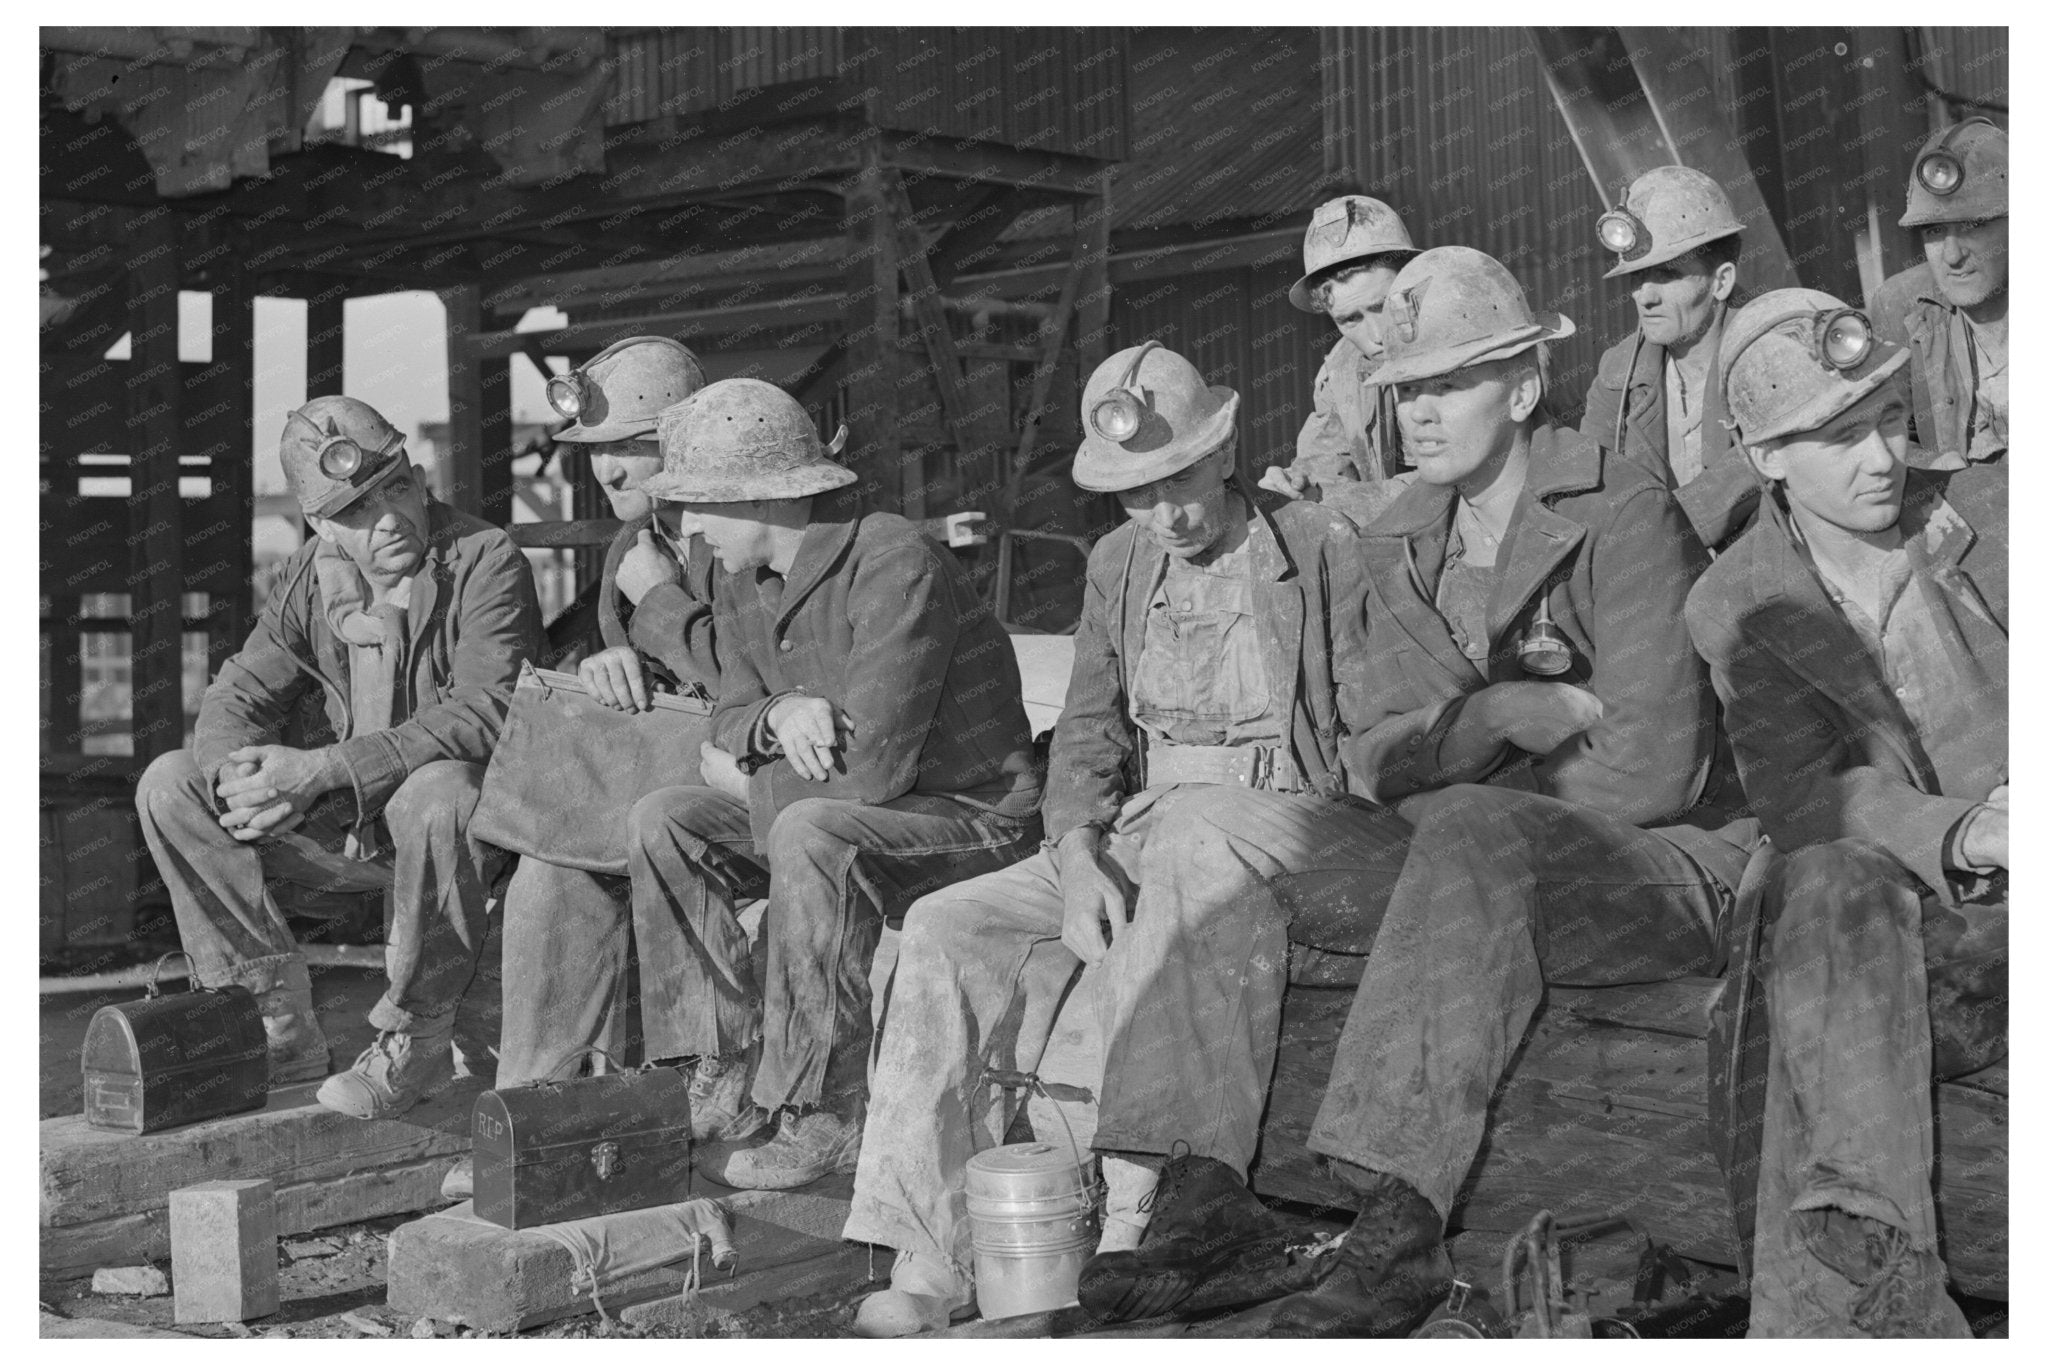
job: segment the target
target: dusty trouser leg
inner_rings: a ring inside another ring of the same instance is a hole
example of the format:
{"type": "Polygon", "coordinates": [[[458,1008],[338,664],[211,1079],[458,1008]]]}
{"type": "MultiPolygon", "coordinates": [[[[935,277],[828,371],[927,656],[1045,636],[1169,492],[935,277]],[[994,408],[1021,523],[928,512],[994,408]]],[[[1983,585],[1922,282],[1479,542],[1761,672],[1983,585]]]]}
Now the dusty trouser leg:
{"type": "Polygon", "coordinates": [[[762,1058],[751,1096],[763,1109],[830,1103],[865,1092],[867,1058],[873,1035],[869,972],[885,915],[936,889],[1009,866],[1039,841],[1039,821],[1005,819],[947,797],[912,793],[880,806],[819,799],[794,802],[782,810],[769,834],[770,897],[761,932],[765,972],[762,1058]]]}
{"type": "Polygon", "coordinates": [[[1414,826],[1413,849],[1395,887],[1338,1046],[1330,1080],[1309,1140],[1310,1149],[1400,1179],[1446,1214],[1483,1138],[1488,1100],[1542,996],[1544,984],[1597,985],[1660,980],[1707,969],[1713,964],[1716,921],[1731,895],[1672,842],[1571,803],[1515,790],[1460,785],[1402,804],[1414,826]]]}
{"type": "Polygon", "coordinates": [[[543,1079],[584,1048],[592,1045],[613,1052],[625,984],[631,922],[630,884],[625,877],[599,875],[522,856],[504,895],[503,1019],[497,1075],[499,1085],[512,1085],[543,1079]]]}
{"type": "MultiPolygon", "coordinates": [[[[1959,1312],[1940,1290],[1932,1180],[1934,1138],[1931,1089],[1934,1074],[1923,932],[1950,917],[1905,868],[1883,850],[1862,841],[1843,840],[1796,850],[1785,859],[1769,892],[1774,915],[1763,972],[1770,1019],[1771,1057],[1760,1162],[1751,1329],[1756,1336],[1865,1336],[1880,1330],[1876,1303],[1859,1303],[1859,1290],[1878,1267],[1861,1262],[1867,1220],[1902,1233],[1922,1290],[1909,1335],[1968,1335],[1959,1312]]],[[[1952,935],[1948,947],[1978,948],[1986,935],[1952,935]]],[[[1988,926],[2003,957],[2003,907],[1988,926]]]]}
{"type": "Polygon", "coordinates": [[[1178,1144],[1227,1164],[1242,1176],[1253,1154],[1276,1052],[1290,932],[1323,946],[1363,951],[1370,943],[1408,847],[1408,826],[1390,813],[1342,805],[1307,796],[1215,786],[1189,786],[1172,791],[1145,815],[1144,851],[1133,921],[1116,929],[1099,995],[1105,1051],[1101,1117],[1094,1143],[1099,1150],[1170,1154],[1178,1144]]]}
{"type": "Polygon", "coordinates": [[[656,791],[638,801],[630,813],[627,844],[634,934],[639,952],[643,1047],[648,1058],[734,1056],[743,1051],[760,1036],[760,1005],[754,982],[750,944],[735,912],[739,897],[764,885],[763,869],[753,850],[746,804],[707,787],[672,787],[656,791]]]}
{"type": "Polygon", "coordinates": [[[1052,854],[1041,852],[1013,866],[948,887],[915,903],[905,917],[899,955],[884,1009],[869,1107],[844,1238],[876,1243],[952,1266],[960,1276],[972,1276],[971,1232],[964,1206],[965,1165],[974,1152],[1000,1143],[1010,1113],[1001,1093],[983,1081],[983,1069],[1035,1070],[1066,990],[1081,962],[1060,943],[1064,907],[1052,854]]]}
{"type": "Polygon", "coordinates": [[[452,1013],[473,976],[486,928],[485,915],[489,884],[504,854],[469,837],[468,827],[480,793],[484,766],[442,759],[423,765],[407,777],[386,805],[382,818],[392,844],[393,872],[386,940],[387,991],[370,1013],[370,1021],[382,1031],[413,1032],[452,1020],[452,1013]]]}

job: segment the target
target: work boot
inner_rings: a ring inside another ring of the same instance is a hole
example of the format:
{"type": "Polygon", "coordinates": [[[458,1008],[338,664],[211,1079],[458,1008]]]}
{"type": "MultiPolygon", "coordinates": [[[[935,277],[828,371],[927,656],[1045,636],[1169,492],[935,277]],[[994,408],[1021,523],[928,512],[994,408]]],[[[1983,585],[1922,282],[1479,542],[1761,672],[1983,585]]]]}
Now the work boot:
{"type": "Polygon", "coordinates": [[[1100,1252],[1084,1265],[1079,1278],[1079,1303],[1095,1317],[1111,1321],[1126,1321],[1172,1313],[1191,1314],[1262,1302],[1307,1286],[1313,1281],[1309,1250],[1317,1239],[1268,1211],[1228,1165],[1209,1157],[1177,1156],[1165,1164],[1150,1199],[1149,1218],[1137,1250],[1100,1252]]]}
{"type": "Polygon", "coordinates": [[[323,1078],[333,1072],[326,1038],[320,1026],[313,1001],[307,964],[303,956],[293,956],[242,965],[233,974],[239,983],[251,989],[256,998],[266,1034],[269,1082],[272,1088],[323,1078]]]}
{"type": "Polygon", "coordinates": [[[474,1198],[474,1156],[464,1156],[445,1174],[440,1190],[442,1198],[451,1203],[457,1203],[474,1198]]]}
{"type": "Polygon", "coordinates": [[[890,1287],[864,1298],[853,1324],[854,1335],[865,1338],[895,1338],[940,1329],[974,1314],[975,1298],[972,1278],[936,1256],[920,1256],[908,1251],[899,1251],[892,1269],[890,1287]]]}
{"type": "Polygon", "coordinates": [[[416,1025],[411,1032],[384,1031],[358,1058],[351,1069],[330,1077],[315,1096],[324,1107],[358,1118],[379,1119],[400,1115],[453,1079],[452,1037],[454,1014],[451,1010],[438,1021],[416,1025]]]}
{"type": "Polygon", "coordinates": [[[1155,1156],[1127,1156],[1106,1154],[1100,1159],[1105,1192],[1102,1228],[1095,1254],[1134,1250],[1139,1246],[1150,1218],[1163,1160],[1155,1156]]]}
{"type": "Polygon", "coordinates": [[[1347,1177],[1366,1197],[1352,1227],[1329,1252],[1314,1259],[1312,1286],[1194,1331],[1195,1335],[1235,1337],[1405,1337],[1421,1324],[1451,1290],[1452,1267],[1442,1241],[1442,1217],[1420,1192],[1397,1178],[1352,1167],[1347,1177]]]}
{"type": "Polygon", "coordinates": [[[853,1171],[858,1163],[865,1104],[855,1102],[848,1117],[820,1107],[807,1113],[785,1109],[774,1136],[763,1145],[711,1154],[700,1170],[712,1179],[733,1188],[774,1190],[799,1188],[830,1174],[853,1171]]]}
{"type": "Polygon", "coordinates": [[[737,1142],[756,1135],[770,1121],[767,1112],[749,1098],[759,1043],[744,1053],[727,1056],[708,1056],[698,1059],[688,1086],[692,1140],[699,1142],[737,1142]]]}
{"type": "Polygon", "coordinates": [[[1873,1338],[1970,1338],[1966,1317],[1946,1291],[1946,1268],[1935,1250],[1914,1250],[1903,1230],[1879,1220],[1857,1216],[1836,1208],[1794,1212],[1798,1233],[1816,1258],[1849,1281],[1856,1291],[1848,1305],[1855,1329],[1873,1338]]]}

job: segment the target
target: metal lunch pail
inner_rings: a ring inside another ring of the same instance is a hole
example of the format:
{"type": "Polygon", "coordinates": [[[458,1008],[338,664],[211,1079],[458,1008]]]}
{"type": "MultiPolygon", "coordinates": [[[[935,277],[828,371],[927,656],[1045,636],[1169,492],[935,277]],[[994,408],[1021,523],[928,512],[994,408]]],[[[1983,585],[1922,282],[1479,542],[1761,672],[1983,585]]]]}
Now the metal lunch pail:
{"type": "Polygon", "coordinates": [[[1065,1307],[1077,1301],[1078,1276],[1095,1245],[1095,1197],[1086,1164],[1077,1162],[1071,1148],[1036,1142],[1004,1145],[976,1154],[966,1165],[965,1196],[974,1238],[976,1292],[981,1318],[996,1319],[1065,1307]]]}

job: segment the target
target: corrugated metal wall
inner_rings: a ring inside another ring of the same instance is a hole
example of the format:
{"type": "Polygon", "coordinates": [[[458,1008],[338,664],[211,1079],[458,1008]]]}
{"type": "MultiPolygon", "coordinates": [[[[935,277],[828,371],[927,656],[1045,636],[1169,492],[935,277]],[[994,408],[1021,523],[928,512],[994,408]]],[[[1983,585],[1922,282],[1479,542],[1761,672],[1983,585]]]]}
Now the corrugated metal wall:
{"type": "MultiPolygon", "coordinates": [[[[2009,29],[2002,27],[1934,27],[1920,30],[1918,34],[1928,77],[1953,94],[2001,105],[2009,103],[2009,29]]],[[[1992,111],[1985,111],[2004,125],[2005,115],[1992,111]]]]}
{"type": "Polygon", "coordinates": [[[1333,170],[1399,209],[1420,245],[1470,245],[1497,257],[1517,275],[1537,307],[1562,311],[1578,325],[1578,335],[1554,349],[1553,402],[1574,415],[1603,346],[1632,329],[1635,317],[1624,292],[1600,279],[1608,263],[1592,232],[1603,205],[1546,86],[1538,56],[1521,29],[1332,28],[1324,30],[1325,85],[1330,97],[1327,152],[1333,170]]]}
{"type": "Polygon", "coordinates": [[[921,29],[799,27],[673,28],[614,34],[607,49],[615,68],[605,103],[605,122],[614,125],[709,109],[747,90],[791,82],[842,79],[850,89],[864,91],[869,117],[879,125],[1108,158],[1124,155],[1124,58],[1122,30],[1034,28],[921,29]]]}

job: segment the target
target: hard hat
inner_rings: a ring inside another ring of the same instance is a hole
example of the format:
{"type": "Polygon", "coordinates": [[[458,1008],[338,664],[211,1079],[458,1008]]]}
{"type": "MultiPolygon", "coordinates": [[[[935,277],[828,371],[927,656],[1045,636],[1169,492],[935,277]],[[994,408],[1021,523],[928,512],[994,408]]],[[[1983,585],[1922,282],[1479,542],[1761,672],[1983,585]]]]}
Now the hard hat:
{"type": "Polygon", "coordinates": [[[1674,165],[1652,168],[1629,185],[1622,204],[1599,218],[1597,231],[1601,244],[1621,259],[1604,277],[1610,279],[1670,262],[1710,242],[1739,233],[1744,229],[1725,190],[1712,177],[1692,168],[1674,165]]]}
{"type": "Polygon", "coordinates": [[[660,412],[656,423],[664,467],[641,486],[647,495],[665,501],[711,503],[801,498],[848,485],[858,478],[854,471],[829,459],[844,447],[847,432],[843,424],[829,446],[822,444],[810,416],[793,396],[772,384],[752,378],[732,378],[713,383],[660,412]]]}
{"type": "Polygon", "coordinates": [[[1312,295],[1319,280],[1346,264],[1361,263],[1375,257],[1392,254],[1395,267],[1418,251],[1398,213],[1382,201],[1364,196],[1346,196],[1326,202],[1316,210],[1304,237],[1303,256],[1305,273],[1289,290],[1288,299],[1295,308],[1311,313],[1320,311],[1312,295]]]}
{"type": "Polygon", "coordinates": [[[1821,291],[1787,287],[1762,294],[1734,315],[1721,342],[1719,364],[1727,409],[1739,439],[1747,445],[1820,427],[1882,385],[1909,361],[1908,351],[1879,337],[1866,314],[1821,291]]]}
{"type": "Polygon", "coordinates": [[[288,486],[308,516],[331,517],[351,506],[400,469],[409,467],[402,434],[367,402],[339,395],[314,398],[288,414],[280,440],[280,458],[288,486]]]}
{"type": "Polygon", "coordinates": [[[1091,374],[1081,403],[1085,434],[1074,461],[1072,478],[1077,486],[1091,492],[1128,491],[1174,474],[1219,449],[1234,433],[1240,395],[1226,387],[1208,385],[1188,360],[1151,339],[1110,356],[1091,374]]]}
{"type": "Polygon", "coordinates": [[[573,423],[552,438],[557,441],[589,443],[608,442],[655,435],[657,414],[704,387],[705,376],[696,356],[688,347],[667,337],[633,336],[612,343],[583,366],[547,379],[546,394],[552,408],[573,423]]]}
{"type": "Polygon", "coordinates": [[[1570,337],[1576,327],[1560,314],[1532,312],[1523,289],[1503,265],[1484,253],[1462,245],[1427,249],[1404,266],[1389,288],[1382,331],[1385,353],[1381,366],[1363,381],[1369,385],[1387,385],[1444,375],[1472,365],[1513,357],[1542,342],[1570,337]]]}
{"type": "Polygon", "coordinates": [[[1937,223],[1968,222],[2000,218],[2008,216],[2009,135],[1988,119],[1976,116],[1962,120],[1928,139],[1917,156],[1909,183],[1907,209],[1899,224],[1908,228],[1937,223]]]}

